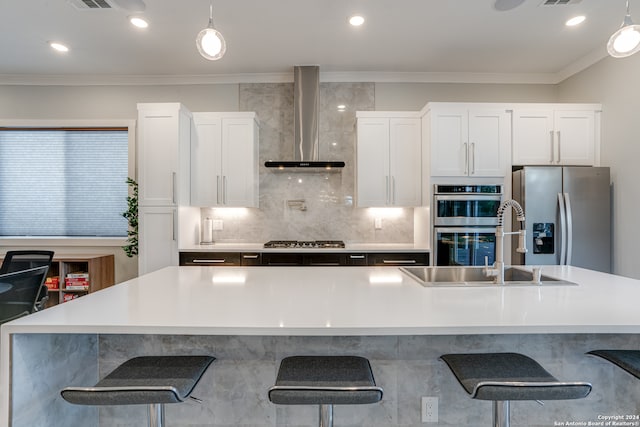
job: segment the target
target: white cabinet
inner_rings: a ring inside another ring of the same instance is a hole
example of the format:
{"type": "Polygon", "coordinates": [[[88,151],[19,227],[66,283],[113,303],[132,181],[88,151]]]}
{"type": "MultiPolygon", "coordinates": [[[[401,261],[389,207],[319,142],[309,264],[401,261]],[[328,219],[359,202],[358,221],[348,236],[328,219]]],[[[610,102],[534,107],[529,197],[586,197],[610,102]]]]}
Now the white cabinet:
{"type": "Polygon", "coordinates": [[[138,117],[137,130],[139,201],[139,246],[138,273],[141,275],[164,267],[178,264],[178,226],[177,209],[179,205],[188,204],[189,188],[189,151],[191,135],[191,113],[179,103],[154,103],[152,104],[138,104],[138,117]]]}
{"type": "Polygon", "coordinates": [[[188,187],[188,183],[180,173],[181,150],[186,146],[188,150],[191,133],[191,114],[179,103],[153,104],[138,104],[138,121],[137,126],[139,200],[140,206],[175,206],[188,195],[185,191],[188,187]]]}
{"type": "Polygon", "coordinates": [[[177,215],[177,208],[168,206],[166,207],[139,207],[139,275],[157,270],[167,266],[178,265],[178,238],[177,215]]]}
{"type": "Polygon", "coordinates": [[[357,206],[362,207],[412,207],[421,205],[421,121],[416,113],[357,112],[357,206]]]}
{"type": "Polygon", "coordinates": [[[510,143],[510,114],[503,108],[494,108],[469,104],[441,104],[433,103],[428,105],[427,112],[430,130],[428,141],[431,152],[431,176],[449,176],[504,177],[507,172],[507,162],[510,143]]]}
{"type": "Polygon", "coordinates": [[[584,107],[580,110],[577,105],[570,106],[552,105],[545,108],[529,106],[514,109],[513,116],[513,165],[596,165],[597,136],[596,112],[599,108],[593,105],[584,107]]]}
{"type": "Polygon", "coordinates": [[[191,205],[206,207],[258,207],[258,128],[254,113],[193,113],[195,134],[191,141],[191,205]]]}

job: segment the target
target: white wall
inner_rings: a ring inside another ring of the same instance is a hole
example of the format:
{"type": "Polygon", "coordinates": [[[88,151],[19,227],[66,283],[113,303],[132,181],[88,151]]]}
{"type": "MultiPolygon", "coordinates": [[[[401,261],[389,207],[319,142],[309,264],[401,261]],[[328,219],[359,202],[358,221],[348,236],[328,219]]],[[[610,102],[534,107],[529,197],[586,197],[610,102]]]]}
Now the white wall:
{"type": "Polygon", "coordinates": [[[637,254],[640,229],[637,224],[640,210],[640,171],[638,164],[640,157],[640,86],[637,79],[640,74],[640,54],[624,59],[605,58],[591,67],[561,83],[557,89],[560,102],[597,102],[603,105],[602,122],[602,139],[601,162],[602,166],[610,166],[613,186],[613,209],[612,213],[613,231],[613,271],[617,274],[636,278],[640,278],[640,265],[637,254]]]}

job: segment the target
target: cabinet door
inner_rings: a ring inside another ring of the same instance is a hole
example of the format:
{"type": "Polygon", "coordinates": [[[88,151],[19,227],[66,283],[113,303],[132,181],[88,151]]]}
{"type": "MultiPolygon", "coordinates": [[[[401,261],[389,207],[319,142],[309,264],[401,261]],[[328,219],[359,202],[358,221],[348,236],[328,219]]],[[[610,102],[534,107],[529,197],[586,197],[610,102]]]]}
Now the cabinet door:
{"type": "Polygon", "coordinates": [[[358,207],[383,207],[389,204],[390,173],[389,168],[389,118],[359,118],[357,122],[357,199],[356,203],[358,207]]]}
{"type": "Polygon", "coordinates": [[[554,146],[554,115],[552,110],[514,110],[513,115],[513,129],[512,160],[514,165],[549,165],[554,164],[555,159],[554,146]]]}
{"type": "Polygon", "coordinates": [[[466,108],[454,109],[446,109],[434,108],[431,112],[431,172],[432,176],[467,176],[469,168],[468,133],[468,112],[466,108]]]}
{"type": "Polygon", "coordinates": [[[236,119],[226,117],[222,122],[222,155],[221,159],[222,179],[221,185],[222,189],[222,205],[230,207],[258,207],[257,177],[258,163],[258,157],[255,125],[253,119],[240,118],[236,119]]]}
{"type": "Polygon", "coordinates": [[[389,146],[390,152],[389,156],[390,184],[390,205],[405,207],[421,206],[421,123],[419,118],[391,118],[389,126],[390,141],[389,146]]]}
{"type": "Polygon", "coordinates": [[[491,110],[483,109],[471,109],[469,113],[469,143],[468,147],[469,153],[468,170],[469,176],[488,176],[503,177],[506,173],[506,159],[510,143],[510,115],[504,110],[495,109],[491,110]]]}
{"type": "Polygon", "coordinates": [[[161,110],[140,110],[138,117],[139,180],[139,202],[141,206],[177,205],[178,172],[180,129],[179,125],[180,115],[178,110],[174,109],[163,113],[161,110]]]}
{"type": "Polygon", "coordinates": [[[595,115],[594,111],[556,111],[554,115],[556,162],[563,165],[594,165],[595,155],[595,115]]]}
{"type": "Polygon", "coordinates": [[[178,238],[177,234],[178,230],[176,225],[177,215],[176,208],[172,207],[142,207],[139,211],[139,275],[147,273],[169,266],[178,265],[178,238]]]}
{"type": "Polygon", "coordinates": [[[191,190],[191,206],[212,207],[222,205],[222,178],[222,120],[218,117],[207,114],[194,113],[195,136],[191,139],[191,170],[190,174],[191,190]]]}

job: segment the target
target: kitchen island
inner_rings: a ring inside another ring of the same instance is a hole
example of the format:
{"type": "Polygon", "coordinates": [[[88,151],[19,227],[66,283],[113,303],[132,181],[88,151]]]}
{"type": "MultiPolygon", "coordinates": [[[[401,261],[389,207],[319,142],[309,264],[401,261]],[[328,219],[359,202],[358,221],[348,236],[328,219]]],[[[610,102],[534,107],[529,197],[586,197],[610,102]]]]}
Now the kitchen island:
{"type": "Polygon", "coordinates": [[[556,422],[597,420],[598,415],[639,414],[640,391],[636,381],[605,364],[583,354],[597,347],[640,348],[640,281],[572,267],[544,266],[544,274],[575,282],[579,286],[424,287],[396,268],[374,267],[169,267],[2,326],[0,375],[1,389],[0,426],[62,426],[135,425],[143,422],[146,408],[134,407],[96,409],[65,404],[57,392],[66,385],[91,385],[125,359],[142,354],[208,353],[218,358],[194,394],[206,402],[199,408],[192,405],[172,405],[166,409],[169,425],[266,426],[315,423],[314,407],[275,407],[266,400],[266,390],[274,383],[278,360],[290,354],[358,354],[370,358],[378,384],[386,389],[382,404],[363,407],[341,407],[336,410],[336,425],[420,426],[420,396],[439,396],[441,425],[489,425],[491,405],[468,399],[437,357],[446,352],[477,351],[519,351],[534,357],[560,379],[592,381],[595,391],[584,401],[550,402],[543,408],[532,402],[519,402],[513,406],[513,425],[552,425],[556,422]]]}

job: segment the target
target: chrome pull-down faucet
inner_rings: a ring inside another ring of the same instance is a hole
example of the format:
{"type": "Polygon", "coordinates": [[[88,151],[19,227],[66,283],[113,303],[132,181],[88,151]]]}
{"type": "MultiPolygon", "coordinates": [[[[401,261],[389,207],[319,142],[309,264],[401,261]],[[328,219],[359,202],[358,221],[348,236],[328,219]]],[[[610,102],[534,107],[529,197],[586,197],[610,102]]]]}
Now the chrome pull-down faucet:
{"type": "Polygon", "coordinates": [[[498,224],[496,228],[496,253],[494,265],[489,269],[487,258],[485,256],[485,266],[483,270],[484,274],[488,277],[494,277],[495,283],[500,284],[504,284],[504,236],[507,235],[519,234],[518,245],[516,251],[520,253],[527,253],[526,242],[525,215],[523,209],[519,203],[511,199],[503,202],[498,209],[497,214],[498,224]],[[512,207],[516,212],[516,220],[520,222],[520,230],[515,232],[504,232],[503,221],[504,214],[508,207],[512,207]]]}

